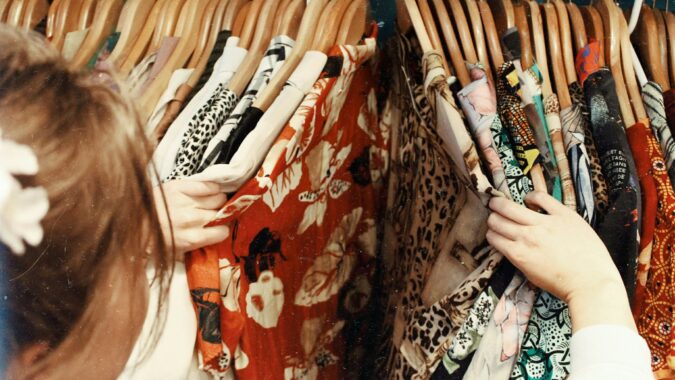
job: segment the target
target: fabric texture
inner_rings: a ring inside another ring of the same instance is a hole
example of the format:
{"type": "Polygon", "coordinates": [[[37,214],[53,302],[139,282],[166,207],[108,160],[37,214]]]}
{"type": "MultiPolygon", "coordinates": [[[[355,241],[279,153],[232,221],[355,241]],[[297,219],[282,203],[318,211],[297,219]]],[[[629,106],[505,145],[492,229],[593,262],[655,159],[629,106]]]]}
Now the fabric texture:
{"type": "Polygon", "coordinates": [[[646,343],[639,335],[623,326],[615,325],[595,325],[578,331],[572,337],[570,347],[572,362],[570,380],[650,380],[654,378],[648,366],[650,353],[646,343]]]}
{"type": "Polygon", "coordinates": [[[560,105],[556,94],[552,94],[545,99],[545,116],[559,171],[563,194],[562,203],[571,209],[576,210],[576,198],[569,165],[563,140],[562,131],[562,127],[560,117],[560,105]]]}
{"type": "Polygon", "coordinates": [[[72,31],[66,34],[63,42],[62,53],[63,57],[68,61],[72,60],[75,55],[81,46],[88,33],[89,27],[81,30],[72,31]]]}
{"type": "Polygon", "coordinates": [[[132,69],[127,79],[127,84],[132,95],[138,97],[142,95],[147,88],[157,76],[161,70],[166,64],[171,55],[175,49],[180,39],[179,37],[164,37],[161,42],[157,51],[150,54],[132,69]]]}
{"type": "MultiPolygon", "coordinates": [[[[619,110],[618,100],[611,72],[606,67],[589,74],[583,84],[586,99],[589,107],[591,127],[601,163],[604,176],[608,186],[608,208],[606,212],[598,214],[598,220],[596,231],[607,247],[621,275],[630,298],[633,294],[637,266],[638,244],[638,227],[641,216],[640,191],[635,164],[627,140],[619,110]]],[[[578,56],[587,58],[577,60],[577,70],[581,76],[582,68],[596,66],[594,62],[584,63],[598,58],[588,52],[581,50],[578,56]]]]}
{"type": "MultiPolygon", "coordinates": [[[[292,74],[279,95],[270,107],[257,122],[257,128],[248,135],[229,163],[212,165],[203,171],[191,177],[193,180],[212,181],[220,184],[222,191],[228,193],[234,192],[255,175],[261,183],[265,181],[265,176],[272,171],[271,167],[260,167],[264,159],[268,164],[276,162],[272,157],[279,156],[288,143],[288,138],[278,138],[282,130],[318,78],[327,61],[327,57],[324,53],[316,51],[308,51],[292,74]]],[[[376,101],[374,94],[367,99],[372,108],[376,101]]],[[[291,122],[296,124],[296,120],[301,120],[302,115],[297,115],[291,122]]]]}
{"type": "Polygon", "coordinates": [[[530,169],[536,164],[541,162],[542,158],[537,146],[535,138],[522,107],[520,103],[521,101],[518,95],[521,85],[516,69],[512,62],[506,62],[498,69],[497,88],[497,95],[503,105],[500,110],[500,114],[510,135],[512,144],[518,163],[525,174],[529,174],[530,169]]]}
{"type": "Polygon", "coordinates": [[[199,172],[214,164],[226,164],[230,162],[244,138],[255,126],[257,122],[253,122],[250,115],[244,128],[238,128],[240,122],[246,112],[252,105],[257,98],[257,95],[263,91],[273,76],[283,64],[296,42],[288,36],[281,35],[273,38],[268,47],[251,81],[231,114],[219,128],[218,133],[209,143],[198,171],[199,172]]]}
{"type": "MultiPolygon", "coordinates": [[[[196,125],[196,120],[193,120],[199,111],[208,108],[227,85],[246,55],[247,50],[237,47],[239,39],[238,37],[230,37],[222,54],[214,66],[214,71],[204,87],[191,99],[189,103],[178,115],[168,128],[164,137],[153,154],[153,160],[158,170],[159,177],[162,181],[168,179],[175,167],[178,152],[185,137],[194,130],[189,128],[196,125]]],[[[183,89],[189,89],[185,87],[180,87],[179,92],[183,89]]]]}
{"type": "Polygon", "coordinates": [[[555,152],[542,94],[542,88],[543,78],[539,69],[535,62],[530,68],[523,70],[519,58],[512,61],[516,70],[520,84],[520,89],[519,93],[521,101],[521,106],[530,126],[542,158],[543,169],[548,191],[553,197],[561,201],[563,200],[563,185],[555,152]]]}
{"type": "Polygon", "coordinates": [[[486,210],[477,189],[485,189],[478,179],[466,181],[466,173],[478,171],[474,162],[466,163],[461,153],[450,155],[450,151],[467,152],[469,156],[477,154],[464,125],[452,100],[438,52],[429,52],[424,56],[423,69],[419,70],[420,56],[414,47],[415,41],[400,35],[394,47],[398,60],[392,70],[393,90],[400,102],[400,122],[391,137],[397,144],[392,149],[392,174],[389,193],[394,196],[387,210],[383,255],[384,316],[381,323],[380,342],[376,357],[375,373],[391,378],[428,378],[440,363],[454,336],[469,315],[472,305],[485,287],[498,262],[497,257],[484,243],[486,210]],[[451,135],[464,133],[459,140],[452,140],[451,135]]]}
{"type": "Polygon", "coordinates": [[[156,125],[152,130],[150,137],[151,142],[158,146],[172,124],[180,113],[186,99],[193,90],[193,89],[188,83],[182,83],[176,90],[172,98],[166,103],[164,111],[156,125]]]}
{"type": "Polygon", "coordinates": [[[643,191],[642,196],[645,207],[642,235],[651,247],[647,252],[651,256],[643,260],[641,251],[640,264],[649,261],[649,267],[640,265],[639,279],[635,295],[638,297],[644,295],[644,299],[635,299],[638,303],[636,311],[638,330],[647,342],[652,354],[652,369],[659,377],[659,372],[669,373],[671,369],[675,369],[675,336],[672,331],[673,317],[673,299],[672,290],[673,260],[675,249],[675,194],[667,172],[664,158],[659,144],[648,124],[638,123],[627,130],[627,134],[638,169],[639,176],[643,191]]]}
{"type": "Polygon", "coordinates": [[[667,118],[663,95],[660,87],[657,83],[649,81],[642,87],[642,96],[645,108],[650,119],[651,125],[656,138],[659,143],[662,150],[671,183],[675,183],[675,142],[668,126],[667,118]]]}
{"type": "Polygon", "coordinates": [[[574,98],[570,107],[561,110],[560,115],[563,132],[563,136],[572,178],[576,196],[577,213],[593,226],[595,223],[595,212],[594,189],[591,168],[591,159],[585,144],[586,137],[585,132],[588,128],[588,119],[585,117],[581,108],[574,98]]]}
{"type": "Polygon", "coordinates": [[[472,82],[458,93],[458,97],[474,139],[477,141],[483,160],[490,171],[495,188],[501,192],[506,196],[511,197],[503,165],[497,151],[497,147],[491,133],[490,128],[495,119],[498,119],[496,95],[494,88],[488,81],[485,71],[479,67],[472,67],[470,71],[472,82]]]}
{"type": "Polygon", "coordinates": [[[387,168],[367,159],[371,154],[386,150],[386,141],[377,121],[376,109],[368,108],[367,97],[374,89],[375,78],[365,62],[375,53],[375,39],[367,38],[364,45],[335,47],[330,55],[341,57],[343,64],[325,71],[295,113],[304,117],[286,125],[280,136],[288,141],[277,162],[264,165],[273,169],[263,184],[254,177],[227,203],[213,223],[227,225],[231,234],[221,243],[192,252],[187,258],[189,281],[199,320],[198,346],[203,368],[217,377],[236,370],[236,378],[340,378],[344,367],[359,366],[358,353],[364,351],[352,348],[361,333],[360,319],[365,316],[372,285],[371,280],[375,262],[377,212],[387,168]]]}
{"type": "MultiPolygon", "coordinates": [[[[591,129],[590,122],[590,114],[583,90],[579,82],[573,82],[569,87],[572,104],[580,110],[582,117],[582,123],[584,138],[584,145],[588,154],[590,170],[592,182],[593,199],[595,207],[595,213],[606,211],[608,202],[607,185],[602,170],[599,157],[591,129]]],[[[598,219],[594,217],[592,224],[595,228],[598,219]]]]}
{"type": "Polygon", "coordinates": [[[178,89],[187,82],[194,71],[194,69],[179,69],[174,71],[165,90],[160,97],[149,119],[145,129],[147,135],[151,136],[160,123],[170,104],[174,99],[178,89]]]}

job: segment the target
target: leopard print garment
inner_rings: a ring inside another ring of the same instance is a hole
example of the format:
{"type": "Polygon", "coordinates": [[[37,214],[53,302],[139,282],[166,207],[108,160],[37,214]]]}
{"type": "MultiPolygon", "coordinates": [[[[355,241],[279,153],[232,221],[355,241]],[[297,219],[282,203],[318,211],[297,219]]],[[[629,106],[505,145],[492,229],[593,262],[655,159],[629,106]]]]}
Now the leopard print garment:
{"type": "Polygon", "coordinates": [[[583,116],[583,121],[584,144],[586,148],[590,162],[590,168],[593,187],[593,191],[596,213],[604,213],[608,206],[608,195],[606,182],[603,174],[602,169],[590,126],[590,115],[583,91],[578,82],[574,82],[569,85],[569,90],[572,101],[572,103],[578,106],[583,116]]]}
{"type": "Polygon", "coordinates": [[[218,87],[211,98],[191,119],[187,130],[181,142],[176,158],[176,163],[173,170],[166,181],[190,176],[195,174],[210,141],[216,134],[238,102],[238,98],[236,94],[228,89],[224,89],[222,83],[218,87]]]}
{"type": "Polygon", "coordinates": [[[415,41],[401,36],[398,42],[397,53],[401,63],[397,67],[398,99],[400,122],[392,124],[395,145],[393,149],[389,186],[394,186],[394,199],[389,201],[384,240],[387,251],[382,253],[385,262],[384,287],[387,298],[375,369],[378,376],[394,379],[427,379],[436,368],[452,342],[452,338],[467,317],[475,299],[486,286],[501,256],[480,242],[480,233],[470,234],[457,227],[462,225],[458,220],[474,219],[481,209],[487,214],[480,200],[458,176],[435,128],[435,118],[425,97],[419,68],[420,56],[415,53],[415,41]],[[443,261],[451,261],[464,268],[461,276],[454,272],[445,272],[443,281],[435,281],[431,278],[443,261]],[[435,297],[429,297],[427,289],[439,287],[438,282],[449,282],[451,276],[455,282],[450,290],[435,297]]]}

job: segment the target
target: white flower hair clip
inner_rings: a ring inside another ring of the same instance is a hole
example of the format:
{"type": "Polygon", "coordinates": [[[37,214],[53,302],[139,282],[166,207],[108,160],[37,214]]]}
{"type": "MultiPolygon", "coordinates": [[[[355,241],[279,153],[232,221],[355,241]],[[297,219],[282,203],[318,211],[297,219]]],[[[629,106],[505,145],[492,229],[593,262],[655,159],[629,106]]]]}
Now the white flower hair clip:
{"type": "Polygon", "coordinates": [[[24,241],[31,246],[36,246],[41,243],[44,233],[41,225],[41,221],[47,213],[49,208],[49,202],[46,190],[41,187],[23,188],[15,176],[20,175],[36,175],[38,171],[38,162],[34,152],[30,147],[4,139],[0,130],[0,242],[17,255],[23,255],[25,251],[24,241]]]}

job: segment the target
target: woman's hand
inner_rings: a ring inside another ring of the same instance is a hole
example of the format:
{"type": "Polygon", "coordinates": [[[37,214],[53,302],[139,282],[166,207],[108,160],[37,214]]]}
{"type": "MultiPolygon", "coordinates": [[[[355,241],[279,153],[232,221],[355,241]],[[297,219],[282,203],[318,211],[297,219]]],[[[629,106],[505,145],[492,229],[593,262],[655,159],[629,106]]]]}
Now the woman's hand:
{"type": "Polygon", "coordinates": [[[493,212],[488,219],[487,241],[508,258],[532,283],[558,297],[569,305],[572,319],[575,330],[594,324],[603,323],[612,323],[624,325],[635,329],[625,289],[618,271],[603,243],[591,227],[581,217],[547,194],[540,192],[532,192],[526,198],[526,203],[536,209],[544,209],[548,215],[535,212],[504,198],[492,198],[489,206],[493,212]]]}
{"type": "Polygon", "coordinates": [[[156,206],[165,239],[168,245],[172,242],[171,227],[173,227],[173,236],[176,252],[182,256],[186,252],[223,241],[228,236],[228,226],[203,227],[208,223],[214,220],[218,210],[226,203],[227,196],[221,192],[217,184],[210,182],[203,182],[184,180],[177,180],[165,183],[161,185],[166,201],[165,208],[160,187],[155,187],[154,192],[156,206]],[[167,216],[167,207],[169,216],[167,216]]]}

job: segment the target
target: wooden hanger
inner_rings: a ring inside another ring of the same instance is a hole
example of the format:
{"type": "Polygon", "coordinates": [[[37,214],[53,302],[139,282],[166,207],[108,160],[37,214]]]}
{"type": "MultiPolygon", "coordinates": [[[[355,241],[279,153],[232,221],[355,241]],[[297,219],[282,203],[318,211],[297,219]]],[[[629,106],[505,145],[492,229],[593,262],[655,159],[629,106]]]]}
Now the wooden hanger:
{"type": "MultiPolygon", "coordinates": [[[[662,72],[666,81],[665,83],[668,83],[668,87],[670,87],[669,69],[668,58],[668,47],[666,27],[664,15],[660,10],[656,8],[652,4],[652,11],[656,22],[658,33],[658,43],[660,55],[659,55],[661,64],[662,72]]],[[[663,91],[666,91],[670,88],[662,88],[663,91]]]]}
{"type": "Polygon", "coordinates": [[[405,6],[407,13],[416,35],[421,48],[424,53],[434,50],[434,47],[426,29],[426,26],[423,19],[420,11],[417,5],[415,0],[404,0],[405,6]]]}
{"type": "Polygon", "coordinates": [[[59,51],[62,49],[66,34],[77,29],[77,24],[79,16],[79,8],[81,4],[81,0],[62,0],[59,5],[55,16],[53,33],[51,42],[59,51]]]}
{"type": "Polygon", "coordinates": [[[448,63],[439,34],[428,0],[417,0],[417,4],[428,35],[431,40],[432,45],[441,57],[444,69],[447,74],[451,73],[449,69],[448,63]]]}
{"type": "Polygon", "coordinates": [[[491,9],[494,20],[499,36],[503,35],[504,32],[508,29],[515,26],[515,18],[513,6],[511,0],[488,0],[488,3],[491,9]]]}
{"type": "Polygon", "coordinates": [[[141,19],[143,22],[142,28],[139,33],[131,48],[126,56],[120,53],[116,58],[114,62],[123,76],[127,76],[133,68],[142,58],[149,47],[152,38],[157,25],[160,14],[167,0],[156,0],[151,9],[146,19],[141,19]]]}
{"type": "Polygon", "coordinates": [[[297,66],[307,50],[311,47],[317,28],[317,24],[321,14],[328,0],[312,0],[307,6],[301,21],[295,45],[290,54],[262,92],[258,96],[253,106],[263,111],[266,111],[279,94],[285,83],[297,66]]]}
{"type": "Polygon", "coordinates": [[[565,75],[568,85],[577,81],[577,77],[575,63],[575,56],[572,41],[572,34],[570,28],[570,21],[567,8],[563,0],[553,0],[553,4],[555,7],[558,22],[559,30],[561,53],[565,71],[565,75]]]}
{"type": "Polygon", "coordinates": [[[306,4],[306,0],[292,0],[284,12],[281,24],[279,26],[279,31],[276,35],[286,35],[295,39],[298,35],[300,26],[305,10],[306,4]]]}
{"type": "Polygon", "coordinates": [[[483,23],[486,39],[492,62],[495,68],[495,73],[504,62],[503,53],[501,48],[501,44],[498,32],[492,14],[492,12],[488,4],[485,0],[477,0],[476,4],[478,5],[483,23]]]}
{"type": "Polygon", "coordinates": [[[118,42],[108,58],[109,62],[118,67],[122,62],[121,61],[128,56],[141,34],[144,27],[149,21],[148,17],[153,9],[155,2],[146,0],[126,0],[121,12],[116,29],[120,34],[118,42]]]}
{"type": "Polygon", "coordinates": [[[523,4],[519,1],[517,4],[513,4],[515,23],[519,34],[521,46],[521,56],[520,60],[522,69],[526,70],[532,66],[534,62],[533,57],[532,40],[525,9],[523,4]]]}
{"type": "Polygon", "coordinates": [[[246,4],[251,3],[247,0],[231,0],[228,4],[227,8],[223,17],[222,26],[223,30],[228,30],[232,32],[233,31],[235,21],[243,6],[246,4]]]}
{"type": "Polygon", "coordinates": [[[548,35],[548,49],[551,67],[557,96],[562,110],[571,106],[571,100],[568,87],[569,82],[566,77],[566,73],[561,45],[561,40],[560,31],[558,23],[559,19],[555,6],[550,3],[544,3],[542,6],[544,10],[546,19],[546,27],[548,35]]]}
{"type": "Polygon", "coordinates": [[[318,31],[313,43],[314,50],[323,51],[328,51],[336,42],[337,37],[340,30],[347,11],[351,4],[351,0],[331,0],[326,6],[321,15],[319,23],[322,27],[318,31]]]}
{"type": "Polygon", "coordinates": [[[478,57],[476,53],[475,47],[471,32],[462,6],[459,0],[449,0],[449,2],[455,26],[461,42],[461,46],[464,54],[463,55],[466,61],[472,64],[476,64],[478,61],[478,57]]]}
{"type": "Polygon", "coordinates": [[[475,0],[467,0],[463,2],[469,15],[471,26],[475,43],[476,51],[479,62],[482,64],[489,79],[492,80],[492,70],[490,64],[483,26],[483,22],[482,22],[479,8],[475,0]]]}
{"type": "Polygon", "coordinates": [[[179,21],[183,10],[186,5],[186,0],[166,0],[159,14],[149,46],[145,54],[146,57],[153,53],[157,52],[163,39],[168,36],[173,36],[176,26],[179,21]]]}
{"type": "Polygon", "coordinates": [[[668,65],[670,73],[671,87],[675,87],[675,15],[669,11],[669,1],[666,6],[666,10],[663,14],[665,19],[668,41],[669,60],[669,65],[668,65]]]}
{"type": "Polygon", "coordinates": [[[613,11],[614,4],[609,0],[599,0],[594,6],[600,15],[603,22],[603,26],[605,42],[605,58],[608,63],[614,79],[622,118],[626,127],[632,126],[635,122],[635,116],[631,107],[625,83],[621,61],[620,37],[619,36],[619,17],[618,13],[613,11]]]}
{"type": "Polygon", "coordinates": [[[49,9],[49,4],[47,0],[27,0],[26,9],[25,7],[23,22],[22,24],[23,28],[32,30],[43,20],[47,17],[49,9]]]}
{"type": "Polygon", "coordinates": [[[79,11],[78,26],[78,30],[82,30],[87,28],[91,24],[93,16],[95,11],[96,5],[96,0],[83,0],[79,11]]]}
{"type": "Polygon", "coordinates": [[[22,25],[26,1],[22,0],[12,0],[5,22],[10,25],[17,27],[22,25]]]}
{"type": "Polygon", "coordinates": [[[101,0],[97,5],[93,22],[81,46],[71,61],[71,63],[74,67],[83,68],[97,51],[108,36],[113,32],[121,11],[123,4],[123,0],[101,0]]]}
{"type": "Polygon", "coordinates": [[[366,31],[367,17],[367,4],[365,0],[354,0],[346,11],[343,18],[335,41],[335,45],[357,45],[364,35],[366,31]]]}
{"type": "Polygon", "coordinates": [[[432,0],[444,38],[446,47],[447,47],[454,72],[462,87],[467,86],[471,81],[464,57],[458,41],[455,35],[454,29],[443,0],[432,0]]]}
{"type": "Polygon", "coordinates": [[[10,8],[12,4],[12,0],[0,0],[0,22],[6,22],[8,13],[10,8]]]}
{"type": "MultiPolygon", "coordinates": [[[[195,68],[199,62],[207,48],[207,44],[211,38],[211,29],[213,22],[213,18],[216,17],[216,10],[218,6],[219,0],[209,0],[207,4],[201,24],[201,27],[199,31],[196,45],[191,57],[186,66],[186,68],[195,68]]],[[[218,28],[222,19],[218,23],[218,28]]],[[[219,28],[216,32],[219,32],[219,28]]]]}
{"type": "Polygon", "coordinates": [[[235,36],[240,37],[242,33],[245,24],[248,17],[248,14],[252,7],[253,3],[254,2],[250,1],[244,4],[239,11],[236,17],[233,27],[232,31],[232,35],[235,36]]]}
{"type": "Polygon", "coordinates": [[[542,94],[551,94],[552,90],[551,83],[549,79],[547,54],[543,23],[539,4],[534,0],[528,0],[526,3],[531,26],[531,34],[533,38],[534,51],[538,67],[542,77],[542,94]]]}
{"type": "Polygon", "coordinates": [[[223,28],[224,15],[231,0],[219,0],[214,16],[211,21],[210,36],[207,45],[188,80],[186,84],[193,88],[195,87],[207,67],[208,61],[215,46],[220,31],[227,30],[223,28]]]}
{"type": "Polygon", "coordinates": [[[584,20],[584,24],[586,29],[589,42],[590,42],[591,38],[598,42],[599,49],[601,54],[599,56],[599,64],[604,67],[605,63],[605,59],[606,55],[604,37],[604,27],[602,19],[597,9],[592,6],[579,7],[584,20]]]}
{"type": "Polygon", "coordinates": [[[572,26],[572,34],[574,38],[575,48],[573,55],[575,58],[577,52],[585,47],[588,43],[588,38],[586,33],[586,29],[584,24],[584,20],[580,11],[576,4],[570,1],[566,3],[566,5],[572,26]]]}
{"type": "Polygon", "coordinates": [[[291,1],[292,0],[280,0],[280,2],[279,7],[277,12],[279,16],[275,18],[275,21],[273,27],[274,32],[273,33],[275,36],[280,34],[278,32],[280,29],[280,25],[283,21],[283,18],[286,12],[286,10],[291,1]]]}
{"type": "Polygon", "coordinates": [[[277,9],[279,4],[277,0],[262,0],[262,8],[254,9],[258,1],[254,0],[251,11],[249,11],[249,20],[252,16],[251,12],[255,12],[256,16],[259,16],[256,21],[257,26],[253,40],[244,59],[236,72],[230,81],[228,88],[240,97],[244,92],[248,84],[255,73],[258,65],[264,56],[266,50],[272,37],[272,29],[277,9]]]}
{"type": "Polygon", "coordinates": [[[262,7],[266,0],[253,0],[248,12],[240,37],[240,42],[239,40],[238,46],[246,49],[250,49],[253,38],[254,32],[257,32],[257,24],[262,7]]]}
{"type": "Polygon", "coordinates": [[[631,40],[642,58],[648,73],[649,78],[653,80],[663,88],[670,87],[664,69],[661,64],[661,48],[659,45],[659,39],[657,23],[651,8],[643,4],[641,8],[639,19],[635,29],[631,36],[631,40]]]}
{"type": "Polygon", "coordinates": [[[178,20],[176,37],[180,37],[178,44],[164,66],[142,95],[140,102],[140,113],[144,121],[147,120],[164,90],[173,72],[177,69],[183,67],[189,59],[195,47],[197,36],[208,0],[187,0],[178,20]]]}
{"type": "MultiPolygon", "coordinates": [[[[51,41],[54,35],[56,17],[58,10],[59,5],[60,5],[62,0],[54,0],[51,4],[47,16],[46,37],[48,41],[51,41]]],[[[3,1],[7,2],[9,0],[0,0],[0,7],[2,7],[2,3],[3,1]]],[[[0,8],[0,21],[2,18],[2,11],[0,8]]]]}
{"type": "MultiPolygon", "coordinates": [[[[612,4],[615,12],[618,16],[619,26],[622,63],[622,67],[624,75],[625,83],[630,99],[633,112],[637,121],[641,121],[648,120],[641,95],[641,91],[636,80],[636,76],[633,64],[633,59],[631,55],[632,48],[630,42],[626,20],[621,14],[621,10],[616,5],[612,4]]],[[[631,127],[634,124],[629,124],[627,128],[631,127]]]]}

